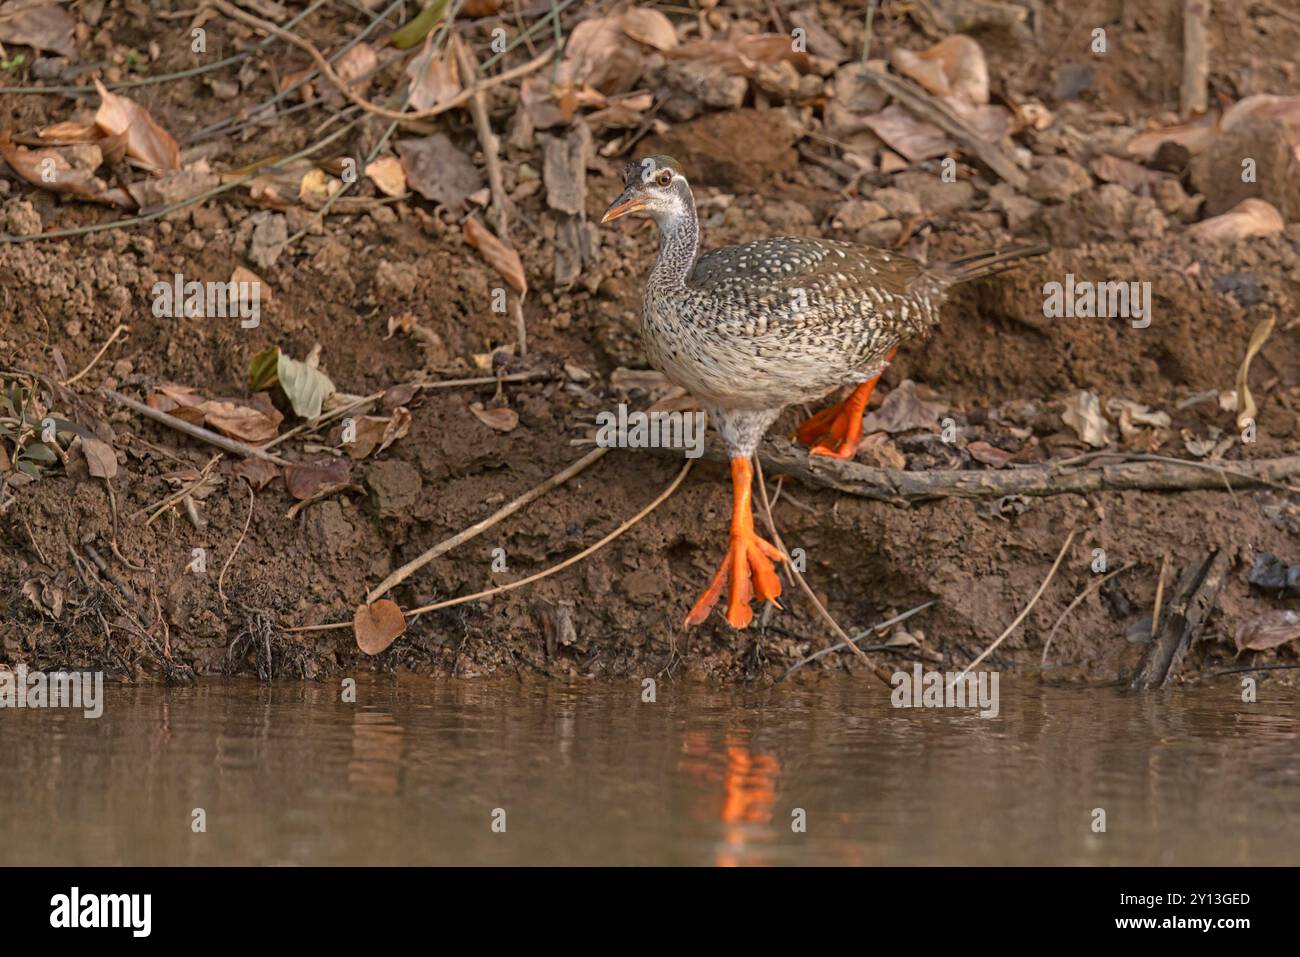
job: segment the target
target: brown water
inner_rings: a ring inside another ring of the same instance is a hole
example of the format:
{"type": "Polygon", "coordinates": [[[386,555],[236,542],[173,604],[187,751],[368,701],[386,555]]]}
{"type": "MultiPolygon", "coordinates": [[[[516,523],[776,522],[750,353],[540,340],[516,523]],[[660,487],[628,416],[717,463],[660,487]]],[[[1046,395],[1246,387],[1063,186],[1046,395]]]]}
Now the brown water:
{"type": "Polygon", "coordinates": [[[355,704],[343,703],[337,685],[222,683],[179,689],[113,687],[97,721],[69,711],[0,710],[0,864],[975,864],[1300,864],[1300,694],[1262,684],[1259,703],[1243,705],[1236,682],[1136,698],[1113,690],[1066,691],[1002,683],[1000,716],[890,708],[887,688],[849,680],[764,691],[716,690],[659,682],[656,704],[642,703],[640,685],[399,680],[362,682],[355,704]],[[1092,832],[1094,808],[1106,810],[1106,833],[1092,832]],[[195,807],[206,812],[206,833],[190,828],[195,807]],[[492,830],[494,809],[504,809],[505,833],[492,830]],[[793,830],[795,808],[806,815],[806,832],[793,830]]]}

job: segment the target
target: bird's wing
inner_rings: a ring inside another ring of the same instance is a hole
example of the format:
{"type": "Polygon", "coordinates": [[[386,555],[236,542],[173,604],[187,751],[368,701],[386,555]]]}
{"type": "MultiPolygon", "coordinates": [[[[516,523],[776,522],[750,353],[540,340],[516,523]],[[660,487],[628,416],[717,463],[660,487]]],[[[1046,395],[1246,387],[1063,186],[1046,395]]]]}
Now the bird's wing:
{"type": "Polygon", "coordinates": [[[795,237],[780,237],[717,249],[702,255],[687,283],[710,308],[718,330],[736,334],[759,335],[851,321],[869,321],[872,315],[886,310],[893,299],[905,299],[925,269],[912,259],[875,248],[833,241],[795,237]]]}

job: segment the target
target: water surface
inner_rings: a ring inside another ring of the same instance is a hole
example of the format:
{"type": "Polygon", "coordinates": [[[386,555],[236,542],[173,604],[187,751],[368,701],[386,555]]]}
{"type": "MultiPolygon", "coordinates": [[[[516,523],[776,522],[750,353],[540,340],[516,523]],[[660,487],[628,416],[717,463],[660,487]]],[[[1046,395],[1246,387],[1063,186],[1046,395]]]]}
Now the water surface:
{"type": "Polygon", "coordinates": [[[111,687],[97,721],[69,711],[0,710],[0,864],[1204,864],[1300,864],[1300,695],[1263,683],[1258,704],[1243,704],[1235,682],[1137,697],[1114,690],[1059,690],[1001,682],[1001,715],[989,721],[969,712],[893,709],[886,689],[867,681],[831,679],[803,687],[723,690],[659,681],[655,703],[643,703],[640,684],[425,680],[362,680],[355,704],[343,702],[336,684],[207,683],[193,688],[111,687]],[[206,814],[206,833],[191,829],[196,807],[206,814]],[[1097,808],[1105,810],[1105,833],[1092,831],[1097,808]]]}

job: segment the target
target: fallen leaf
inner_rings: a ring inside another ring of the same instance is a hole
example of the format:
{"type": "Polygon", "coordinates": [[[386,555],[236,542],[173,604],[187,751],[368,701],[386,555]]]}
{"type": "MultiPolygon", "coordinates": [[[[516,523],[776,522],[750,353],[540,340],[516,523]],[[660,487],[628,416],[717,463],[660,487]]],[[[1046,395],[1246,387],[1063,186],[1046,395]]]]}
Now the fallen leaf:
{"type": "Polygon", "coordinates": [[[916,396],[914,381],[907,379],[887,395],[879,409],[869,412],[863,421],[863,433],[882,432],[895,433],[931,428],[937,423],[940,409],[916,396]]]}
{"type": "Polygon", "coordinates": [[[517,427],[519,420],[518,415],[514,410],[504,407],[486,408],[478,402],[471,404],[470,409],[479,420],[494,430],[506,433],[513,431],[517,427]]]}
{"type": "Polygon", "coordinates": [[[898,104],[891,104],[879,113],[863,118],[862,122],[883,141],[908,160],[913,162],[945,155],[953,150],[956,144],[938,127],[918,118],[898,104]]]}
{"type": "Polygon", "coordinates": [[[1013,454],[980,440],[967,443],[965,450],[978,462],[997,468],[1003,468],[1011,458],[1013,454]]]}
{"type": "Polygon", "coordinates": [[[273,346],[254,355],[250,361],[248,376],[248,386],[250,391],[255,391],[272,386],[278,382],[277,370],[280,351],[277,346],[273,346]]]}
{"type": "Polygon", "coordinates": [[[897,46],[892,50],[890,59],[894,68],[915,80],[930,92],[939,97],[954,97],[973,106],[985,104],[989,102],[989,83],[987,66],[982,49],[978,42],[964,35],[953,34],[923,52],[913,53],[897,46]]]}
{"type": "Polygon", "coordinates": [[[21,177],[39,188],[110,205],[132,206],[129,199],[119,200],[120,192],[110,192],[105,182],[94,175],[94,171],[102,162],[102,151],[95,145],[83,144],[65,150],[50,148],[34,150],[14,144],[8,132],[0,132],[0,157],[21,177]],[[78,160],[75,164],[68,157],[78,160]]]}
{"type": "Polygon", "coordinates": [[[1239,410],[1236,421],[1238,429],[1245,429],[1255,418],[1257,407],[1248,383],[1249,369],[1254,357],[1271,334],[1275,324],[1276,317],[1270,316],[1259,323],[1252,333],[1245,355],[1237,373],[1236,388],[1239,410]]]}
{"type": "Polygon", "coordinates": [[[60,5],[49,0],[13,0],[0,8],[0,42],[26,45],[38,50],[52,51],[71,60],[78,58],[73,40],[76,24],[60,5]]]}
{"type": "Polygon", "coordinates": [[[413,110],[426,110],[452,99],[462,91],[455,51],[451,46],[460,42],[456,35],[452,34],[449,41],[449,49],[444,53],[433,46],[434,35],[430,33],[421,52],[407,67],[406,72],[410,79],[408,90],[410,106],[413,110]]]}
{"type": "Polygon", "coordinates": [[[258,393],[252,401],[257,405],[218,400],[207,400],[201,406],[207,425],[219,432],[244,442],[259,444],[270,440],[278,434],[278,428],[284,416],[271,405],[264,393],[258,393]]]}
{"type": "Polygon", "coordinates": [[[577,87],[588,85],[607,95],[628,92],[636,86],[644,67],[644,56],[640,48],[623,32],[621,15],[600,17],[588,17],[577,24],[569,34],[564,47],[564,55],[558,70],[557,84],[577,87]]]}
{"type": "Polygon", "coordinates": [[[889,434],[884,432],[875,432],[865,436],[859,445],[858,452],[866,457],[867,461],[876,467],[895,470],[903,470],[906,466],[906,459],[891,440],[889,434]]]}
{"type": "Polygon", "coordinates": [[[1249,650],[1261,651],[1277,647],[1300,638],[1300,612],[1289,610],[1269,610],[1242,624],[1235,633],[1234,639],[1238,652],[1249,650]]]}
{"type": "Polygon", "coordinates": [[[1268,235],[1282,231],[1286,225],[1278,210],[1267,201],[1255,198],[1247,198],[1227,212],[1195,224],[1188,229],[1189,235],[1196,240],[1213,242],[1226,241],[1237,241],[1255,236],[1268,235]]]}
{"type": "Polygon", "coordinates": [[[641,43],[661,51],[673,49],[678,45],[678,37],[671,21],[660,11],[647,7],[631,8],[623,13],[620,19],[620,27],[627,36],[641,43]]]}
{"type": "Polygon", "coordinates": [[[399,405],[390,416],[364,416],[355,421],[355,434],[353,440],[347,444],[347,453],[355,461],[383,451],[398,439],[404,437],[409,433],[411,425],[411,415],[408,409],[399,405]]]}
{"type": "Polygon", "coordinates": [[[1088,391],[1082,390],[1066,400],[1066,408],[1062,416],[1063,421],[1072,428],[1081,439],[1090,446],[1097,448],[1105,447],[1110,441],[1110,424],[1103,415],[1100,401],[1096,395],[1088,391]]]}
{"type": "Polygon", "coordinates": [[[277,358],[277,375],[281,388],[289,399],[296,414],[304,419],[314,419],[320,415],[324,400],[336,391],[334,384],[323,372],[306,362],[293,359],[281,351],[277,358]]]}
{"type": "Polygon", "coordinates": [[[95,84],[102,101],[95,117],[96,125],[110,137],[125,133],[127,138],[126,154],[158,170],[174,170],[180,168],[179,148],[175,139],[155,121],[147,110],[127,97],[109,92],[97,78],[95,84]]]}
{"type": "MultiPolygon", "coordinates": [[[[155,208],[189,199],[214,188],[220,183],[220,176],[211,171],[207,163],[203,161],[190,167],[161,176],[141,180],[127,185],[126,189],[143,211],[147,212],[155,208]]],[[[190,211],[186,208],[174,212],[177,217],[188,216],[190,211]]]]}
{"type": "Polygon", "coordinates": [[[91,476],[97,478],[112,479],[118,473],[118,462],[115,451],[109,444],[97,438],[82,435],[78,440],[91,476]]]}
{"type": "Polygon", "coordinates": [[[435,133],[425,138],[398,141],[396,145],[406,180],[412,189],[431,201],[453,209],[461,208],[468,197],[482,187],[482,178],[478,169],[462,151],[457,148],[445,134],[435,133]]]}
{"type": "Polygon", "coordinates": [[[274,463],[261,458],[251,457],[238,461],[232,468],[232,473],[237,477],[242,478],[255,490],[260,490],[264,488],[280,475],[281,469],[274,463]]]}
{"type": "Polygon", "coordinates": [[[371,604],[358,606],[354,616],[354,631],[358,647],[366,655],[378,655],[387,649],[406,629],[406,622],[399,606],[389,599],[380,599],[371,604]]]}
{"type": "Polygon", "coordinates": [[[341,180],[330,176],[323,170],[317,168],[313,168],[304,175],[299,183],[298,198],[308,209],[319,210],[329,199],[332,195],[342,189],[344,184],[341,180]]]}
{"type": "Polygon", "coordinates": [[[401,162],[396,156],[382,156],[366,166],[365,173],[376,185],[379,190],[387,196],[393,197],[403,195],[407,189],[405,172],[401,162]]]}
{"type": "Polygon", "coordinates": [[[485,226],[472,216],[465,220],[463,227],[464,238],[480,253],[486,262],[496,270],[516,292],[523,296],[527,291],[527,281],[519,255],[514,249],[499,239],[485,226]]]}
{"type": "Polygon", "coordinates": [[[314,463],[297,463],[286,465],[284,469],[286,487],[292,497],[299,500],[305,500],[316,494],[323,488],[331,485],[348,484],[350,480],[351,468],[348,462],[340,459],[329,459],[314,463]]]}

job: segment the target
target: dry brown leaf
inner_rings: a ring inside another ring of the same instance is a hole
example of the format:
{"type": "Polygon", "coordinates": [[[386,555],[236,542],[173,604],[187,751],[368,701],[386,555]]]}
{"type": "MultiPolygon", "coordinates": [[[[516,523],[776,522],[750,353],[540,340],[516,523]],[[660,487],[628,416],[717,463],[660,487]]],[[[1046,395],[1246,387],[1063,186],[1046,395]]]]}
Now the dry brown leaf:
{"type": "Polygon", "coordinates": [[[940,410],[934,405],[921,399],[915,392],[915,383],[907,378],[886,397],[880,408],[871,412],[863,420],[863,434],[878,432],[898,433],[919,429],[929,429],[937,423],[940,410]]]}
{"type": "Polygon", "coordinates": [[[286,487],[292,497],[299,500],[308,499],[326,487],[336,485],[344,485],[350,482],[351,468],[348,462],[338,459],[329,459],[312,463],[296,463],[285,466],[284,470],[286,487]]]}
{"type": "Polygon", "coordinates": [[[21,177],[39,188],[109,205],[132,206],[131,200],[119,191],[109,191],[105,182],[94,175],[94,171],[102,162],[102,152],[94,144],[81,144],[63,150],[51,148],[33,150],[14,144],[8,132],[3,130],[0,134],[0,157],[21,177]]]}
{"type": "Polygon", "coordinates": [[[579,87],[587,84],[606,95],[627,92],[635,87],[644,67],[644,56],[640,47],[623,33],[621,16],[588,17],[577,24],[566,41],[557,79],[558,84],[579,87]]]}
{"type": "Polygon", "coordinates": [[[382,156],[366,166],[365,173],[376,185],[379,190],[387,196],[394,197],[403,195],[406,191],[406,176],[401,161],[394,156],[382,156]]]}
{"type": "Polygon", "coordinates": [[[38,128],[37,135],[43,140],[51,141],[51,143],[97,143],[104,135],[95,124],[72,121],[64,121],[46,127],[38,128]]]}
{"type": "Polygon", "coordinates": [[[1081,390],[1066,400],[1066,408],[1062,415],[1063,421],[1072,428],[1084,442],[1095,448],[1105,447],[1110,441],[1111,426],[1103,414],[1100,401],[1097,396],[1089,391],[1081,390]]]}
{"type": "Polygon", "coordinates": [[[408,434],[411,426],[411,415],[408,409],[398,405],[390,416],[363,416],[355,422],[355,435],[352,442],[347,445],[347,453],[355,461],[383,451],[394,442],[408,434]]]}
{"type": "Polygon", "coordinates": [[[1011,458],[1012,454],[983,441],[968,442],[965,447],[966,451],[977,461],[995,468],[1003,468],[1011,458]]]}
{"type": "Polygon", "coordinates": [[[919,54],[896,47],[891,51],[891,64],[900,72],[912,78],[936,96],[954,97],[974,107],[989,102],[989,82],[987,66],[982,49],[978,43],[969,37],[957,34],[948,37],[919,54]]]}
{"type": "Polygon", "coordinates": [[[378,65],[378,58],[373,48],[365,42],[352,46],[339,60],[336,65],[336,72],[350,90],[359,95],[364,95],[370,84],[372,76],[378,65]]]}
{"type": "Polygon", "coordinates": [[[13,0],[0,7],[0,42],[30,46],[38,50],[51,51],[75,61],[77,56],[73,40],[77,24],[59,4],[46,0],[13,0]]]}
{"type": "Polygon", "coordinates": [[[278,435],[278,427],[284,416],[271,404],[265,393],[257,393],[252,401],[258,406],[218,400],[207,400],[201,406],[207,425],[218,432],[248,443],[257,444],[268,441],[278,435]]]}
{"type": "Polygon", "coordinates": [[[1300,612],[1289,610],[1270,610],[1244,623],[1237,629],[1234,638],[1238,652],[1249,650],[1261,651],[1277,647],[1300,638],[1300,612]]]}
{"type": "Polygon", "coordinates": [[[527,282],[520,257],[514,249],[499,239],[485,226],[472,216],[465,220],[463,227],[464,238],[480,253],[486,262],[501,275],[512,288],[522,296],[527,293],[527,282]]]}
{"type": "MultiPolygon", "coordinates": [[[[462,91],[455,48],[451,48],[444,52],[435,49],[432,42],[437,31],[431,31],[426,38],[423,50],[407,67],[406,72],[410,79],[408,89],[410,105],[413,110],[426,110],[452,99],[462,91]]],[[[458,37],[453,33],[448,44],[460,44],[458,37]]]]}
{"type": "Polygon", "coordinates": [[[1247,198],[1225,213],[1205,220],[1190,227],[1189,234],[1197,240],[1212,242],[1235,242],[1247,238],[1281,232],[1286,226],[1281,214],[1273,205],[1262,199],[1247,198]]]}
{"type": "Polygon", "coordinates": [[[368,655],[378,655],[387,649],[406,629],[406,622],[399,606],[389,599],[380,599],[371,604],[358,606],[354,615],[354,632],[359,650],[368,655]]]}
{"type": "Polygon", "coordinates": [[[1193,155],[1203,152],[1214,140],[1218,134],[1213,118],[1208,116],[1195,125],[1182,125],[1147,131],[1136,135],[1125,145],[1125,152],[1143,161],[1152,161],[1163,143],[1170,142],[1185,147],[1193,155]]]}
{"type": "Polygon", "coordinates": [[[281,468],[274,463],[260,458],[250,457],[239,461],[233,466],[232,471],[235,476],[244,479],[255,490],[261,490],[281,474],[281,468]]]}
{"type": "Polygon", "coordinates": [[[108,136],[126,135],[126,154],[158,170],[174,170],[180,168],[179,146],[173,136],[159,125],[145,108],[127,97],[109,92],[97,78],[95,83],[102,102],[95,116],[96,125],[108,136]]]}
{"type": "Polygon", "coordinates": [[[898,104],[891,104],[879,113],[863,118],[862,122],[884,142],[911,162],[942,156],[953,151],[956,145],[940,128],[918,118],[898,104]]]}
{"type": "Polygon", "coordinates": [[[869,463],[875,467],[894,470],[903,470],[906,465],[906,460],[886,432],[875,432],[865,436],[861,441],[858,447],[858,453],[869,463]]]}
{"type": "Polygon", "coordinates": [[[118,460],[112,447],[107,443],[97,438],[86,436],[79,436],[78,440],[87,464],[89,474],[96,478],[112,479],[118,473],[118,460]]]}
{"type": "Polygon", "coordinates": [[[620,27],[626,35],[641,43],[661,51],[673,49],[678,45],[678,37],[671,21],[661,12],[652,8],[644,7],[629,9],[621,16],[620,27]]]}
{"type": "Polygon", "coordinates": [[[1243,360],[1239,368],[1236,381],[1236,389],[1239,411],[1237,417],[1237,427],[1244,430],[1255,417],[1257,406],[1248,384],[1249,368],[1254,357],[1271,334],[1277,317],[1270,316],[1259,323],[1253,331],[1243,360]]]}
{"type": "Polygon", "coordinates": [[[395,145],[409,186],[428,200],[458,210],[468,197],[483,186],[482,174],[466,155],[444,133],[435,133],[419,139],[398,141],[395,145]]]}
{"type": "Polygon", "coordinates": [[[512,432],[518,425],[519,421],[518,414],[513,410],[505,407],[485,408],[480,402],[475,402],[469,408],[479,420],[494,430],[505,433],[512,432]]]}

